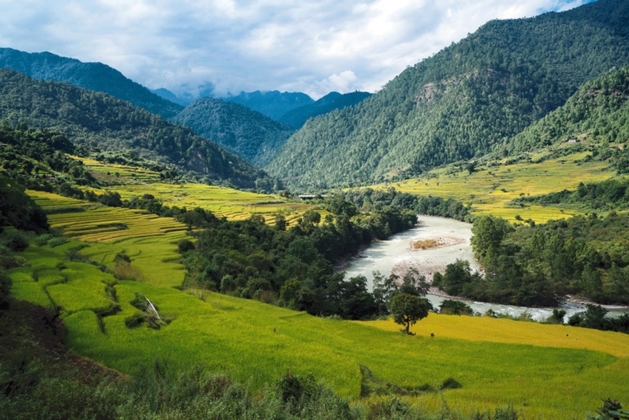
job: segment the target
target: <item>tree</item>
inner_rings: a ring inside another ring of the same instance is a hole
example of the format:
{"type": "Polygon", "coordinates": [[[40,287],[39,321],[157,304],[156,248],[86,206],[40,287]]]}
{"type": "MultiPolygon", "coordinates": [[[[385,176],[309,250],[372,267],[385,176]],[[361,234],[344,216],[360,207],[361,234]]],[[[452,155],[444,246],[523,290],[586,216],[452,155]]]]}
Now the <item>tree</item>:
{"type": "Polygon", "coordinates": [[[409,330],[410,326],[414,325],[417,321],[427,317],[429,308],[427,300],[411,294],[401,293],[396,295],[392,298],[391,307],[391,311],[395,322],[404,326],[406,334],[413,335],[409,330]]]}

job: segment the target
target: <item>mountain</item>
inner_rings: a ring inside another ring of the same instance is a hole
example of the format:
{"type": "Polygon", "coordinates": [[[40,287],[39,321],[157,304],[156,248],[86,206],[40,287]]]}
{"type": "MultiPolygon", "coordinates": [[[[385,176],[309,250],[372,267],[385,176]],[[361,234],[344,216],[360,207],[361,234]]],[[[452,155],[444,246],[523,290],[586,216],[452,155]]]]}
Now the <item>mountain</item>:
{"type": "Polygon", "coordinates": [[[16,70],[38,80],[47,80],[63,82],[94,91],[107,93],[119,99],[129,102],[150,112],[170,119],[184,108],[180,105],[169,101],[151,92],[146,88],[125,77],[122,73],[102,63],[84,63],[75,59],[62,57],[48,52],[36,53],[29,53],[7,48],[0,48],[0,68],[8,68],[16,70]]]}
{"type": "Polygon", "coordinates": [[[367,92],[361,92],[357,91],[352,93],[342,94],[336,92],[332,92],[311,104],[299,107],[288,112],[278,119],[279,121],[295,129],[301,128],[308,119],[324,114],[328,113],[334,110],[356,105],[356,104],[372,95],[367,92]]]}
{"type": "Polygon", "coordinates": [[[508,153],[529,151],[546,146],[568,141],[577,142],[607,143],[612,146],[616,143],[629,145],[629,66],[619,70],[614,70],[599,78],[585,83],[565,104],[530,126],[511,140],[503,144],[502,148],[508,153]]]}
{"type": "Polygon", "coordinates": [[[613,67],[622,67],[629,62],[629,2],[625,0],[601,0],[561,13],[550,13],[527,19],[491,21],[463,40],[405,70],[376,94],[353,107],[333,112],[307,122],[302,129],[289,139],[280,153],[266,168],[272,174],[284,177],[289,186],[307,189],[356,185],[385,180],[392,172],[409,169],[415,173],[446,163],[481,156],[520,132],[529,125],[563,104],[585,82],[603,74],[613,67]]]}
{"type": "Polygon", "coordinates": [[[45,128],[60,131],[75,143],[92,149],[113,150],[131,149],[146,157],[162,160],[199,173],[211,180],[228,181],[237,186],[251,188],[255,186],[257,181],[269,181],[268,176],[261,170],[252,166],[189,129],[171,124],[162,118],[109,95],[75,87],[71,84],[48,81],[38,81],[14,70],[0,69],[0,119],[5,119],[12,125],[24,124],[33,128],[45,128]]]}
{"type": "Polygon", "coordinates": [[[294,131],[289,127],[245,106],[216,99],[204,98],[191,104],[175,117],[174,121],[191,128],[197,133],[214,141],[248,161],[258,166],[266,164],[277,152],[294,131]]]}
{"type": "Polygon", "coordinates": [[[278,120],[287,112],[299,107],[313,103],[315,101],[304,93],[294,92],[288,92],[270,91],[266,92],[257,91],[253,92],[241,92],[239,95],[222,98],[226,101],[240,104],[245,106],[271,118],[278,120]]]}
{"type": "Polygon", "coordinates": [[[157,95],[162,98],[185,107],[190,103],[190,101],[179,97],[172,92],[167,89],[163,88],[158,88],[160,89],[151,90],[151,92],[157,95]]]}

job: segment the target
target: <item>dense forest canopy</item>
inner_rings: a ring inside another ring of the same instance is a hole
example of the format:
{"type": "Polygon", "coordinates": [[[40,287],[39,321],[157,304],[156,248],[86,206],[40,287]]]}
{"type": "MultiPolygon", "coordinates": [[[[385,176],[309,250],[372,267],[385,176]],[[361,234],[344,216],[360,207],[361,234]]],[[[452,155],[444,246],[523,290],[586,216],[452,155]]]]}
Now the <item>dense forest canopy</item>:
{"type": "Polygon", "coordinates": [[[0,119],[5,119],[12,125],[26,124],[30,127],[45,128],[61,132],[76,144],[82,145],[91,150],[118,150],[131,149],[146,157],[160,160],[177,165],[182,169],[198,172],[210,182],[227,182],[240,187],[251,188],[261,185],[272,187],[272,182],[263,171],[252,166],[189,129],[171,124],[160,117],[106,94],[81,89],[65,83],[37,81],[13,70],[0,69],[0,119]]]}
{"type": "Polygon", "coordinates": [[[127,78],[118,71],[102,63],[84,63],[78,60],[59,56],[48,52],[36,53],[28,53],[9,48],[0,48],[0,68],[14,69],[31,77],[38,80],[46,80],[70,83],[75,86],[99,92],[107,93],[117,98],[131,103],[150,112],[166,118],[174,117],[183,107],[160,97],[139,84],[127,78]]]}
{"type": "Polygon", "coordinates": [[[227,102],[219,99],[204,98],[194,102],[189,105],[172,120],[192,129],[200,135],[212,140],[251,163],[258,166],[262,166],[275,156],[281,147],[295,130],[258,112],[236,103],[227,102]]]}
{"type": "Polygon", "coordinates": [[[625,143],[629,144],[629,66],[621,69],[611,71],[601,77],[585,83],[580,88],[564,105],[533,124],[515,137],[503,143],[499,148],[509,153],[529,151],[542,147],[570,141],[605,144],[612,147],[620,143],[624,149],[625,143]]]}
{"type": "Polygon", "coordinates": [[[472,35],[404,71],[376,94],[357,105],[308,121],[303,128],[290,138],[277,158],[266,167],[271,174],[284,177],[289,185],[303,188],[345,186],[381,181],[393,171],[421,171],[446,163],[480,156],[492,150],[495,145],[507,141],[529,125],[563,104],[583,83],[607,72],[614,66],[619,68],[629,64],[629,46],[626,23],[629,19],[629,4],[620,0],[603,0],[561,13],[551,13],[528,19],[489,22],[472,35]]]}

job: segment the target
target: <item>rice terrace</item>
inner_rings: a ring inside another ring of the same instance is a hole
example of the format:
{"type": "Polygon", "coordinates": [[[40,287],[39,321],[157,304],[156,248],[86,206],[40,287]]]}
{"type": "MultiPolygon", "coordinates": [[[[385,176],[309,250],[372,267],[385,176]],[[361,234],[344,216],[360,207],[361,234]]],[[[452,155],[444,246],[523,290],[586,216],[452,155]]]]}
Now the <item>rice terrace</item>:
{"type": "Polygon", "coordinates": [[[17,48],[35,48],[43,53],[0,47],[0,420],[219,419],[414,420],[629,419],[629,30],[629,0],[538,0],[534,2],[457,2],[456,7],[430,0],[415,5],[367,0],[356,6],[340,2],[230,2],[228,6],[200,2],[54,3],[4,4],[1,39],[17,48]],[[56,54],[81,54],[81,61],[56,54]]]}

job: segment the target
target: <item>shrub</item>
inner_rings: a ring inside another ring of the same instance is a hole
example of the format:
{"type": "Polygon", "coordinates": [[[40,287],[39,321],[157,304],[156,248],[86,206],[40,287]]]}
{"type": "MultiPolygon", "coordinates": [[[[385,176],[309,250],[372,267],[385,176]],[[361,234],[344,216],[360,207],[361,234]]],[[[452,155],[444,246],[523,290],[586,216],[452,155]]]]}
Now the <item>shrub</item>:
{"type": "Polygon", "coordinates": [[[0,310],[7,306],[8,302],[8,298],[12,284],[12,280],[10,276],[4,270],[0,269],[0,310]]]}

